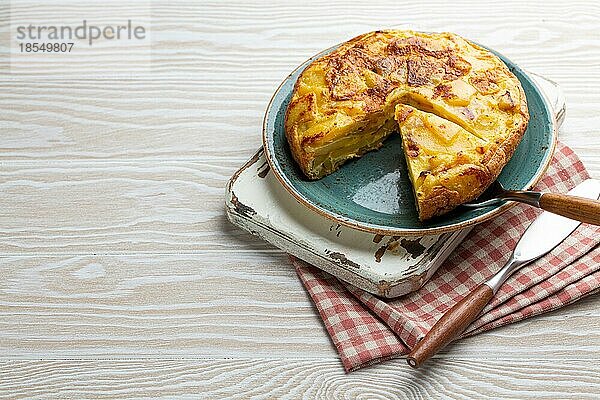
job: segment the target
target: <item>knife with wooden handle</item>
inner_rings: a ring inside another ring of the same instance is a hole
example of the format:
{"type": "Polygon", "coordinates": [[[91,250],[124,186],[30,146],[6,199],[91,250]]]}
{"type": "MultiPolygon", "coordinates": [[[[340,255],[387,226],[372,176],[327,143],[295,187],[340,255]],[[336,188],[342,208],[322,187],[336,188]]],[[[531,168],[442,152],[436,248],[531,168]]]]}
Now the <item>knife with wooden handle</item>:
{"type": "MultiPolygon", "coordinates": [[[[417,368],[461,334],[479,315],[508,277],[523,266],[528,264],[546,254],[562,242],[579,226],[581,222],[545,211],[530,225],[520,239],[506,265],[497,273],[487,281],[479,286],[449,310],[442,317],[413,349],[407,358],[408,365],[417,368]]],[[[590,199],[598,199],[600,195],[600,181],[589,179],[580,184],[570,191],[569,195],[590,199]]]]}
{"type": "Polygon", "coordinates": [[[508,190],[496,179],[481,197],[476,200],[462,204],[461,207],[472,208],[481,208],[501,204],[507,201],[515,201],[530,205],[563,216],[583,222],[598,225],[600,225],[600,201],[596,199],[590,199],[578,196],[572,196],[567,194],[545,193],[528,190],[508,190]]]}
{"type": "Polygon", "coordinates": [[[539,204],[541,209],[560,215],[583,222],[596,225],[600,225],[600,201],[593,199],[589,199],[578,196],[569,196],[564,194],[548,193],[543,193],[539,200],[539,204]]]}

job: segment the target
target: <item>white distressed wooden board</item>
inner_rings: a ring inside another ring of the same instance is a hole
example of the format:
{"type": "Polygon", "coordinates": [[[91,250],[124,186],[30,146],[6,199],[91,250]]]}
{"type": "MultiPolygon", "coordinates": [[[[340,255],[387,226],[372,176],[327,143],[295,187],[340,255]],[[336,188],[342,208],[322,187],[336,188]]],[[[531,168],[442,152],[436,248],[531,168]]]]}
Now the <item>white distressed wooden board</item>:
{"type": "MultiPolygon", "coordinates": [[[[428,370],[411,371],[401,359],[345,375],[334,349],[284,253],[228,223],[223,208],[226,181],[261,146],[259,133],[266,104],[280,81],[306,57],[354,35],[379,28],[408,26],[422,29],[454,31],[501,51],[521,66],[560,83],[570,107],[559,138],[577,152],[594,178],[600,179],[600,4],[595,1],[507,1],[357,2],[225,2],[153,0],[153,69],[130,80],[71,80],[72,65],[64,65],[65,77],[8,75],[5,48],[0,46],[0,398],[173,398],[406,399],[454,398],[459,399],[597,399],[600,392],[600,299],[597,295],[560,310],[467,339],[439,354],[428,370]]],[[[0,42],[8,36],[8,2],[0,2],[0,42]]],[[[11,0],[25,13],[35,11],[32,0],[11,0]]]]}
{"type": "MultiPolygon", "coordinates": [[[[227,186],[226,204],[228,217],[232,223],[261,238],[281,249],[359,288],[386,298],[394,298],[419,289],[433,274],[473,227],[449,233],[417,237],[385,236],[364,232],[338,224],[299,204],[281,185],[270,170],[262,148],[232,177],[227,186]]],[[[565,118],[565,99],[562,91],[558,85],[542,77],[531,74],[553,111],[558,126],[565,118]]]]}

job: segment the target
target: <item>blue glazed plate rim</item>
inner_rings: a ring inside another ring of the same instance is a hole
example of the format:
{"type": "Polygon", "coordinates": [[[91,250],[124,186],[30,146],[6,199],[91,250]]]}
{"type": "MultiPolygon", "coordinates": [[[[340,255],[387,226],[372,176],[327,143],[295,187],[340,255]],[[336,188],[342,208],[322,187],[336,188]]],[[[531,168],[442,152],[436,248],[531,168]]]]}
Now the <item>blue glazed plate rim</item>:
{"type": "MultiPolygon", "coordinates": [[[[296,188],[293,181],[288,177],[280,164],[280,160],[275,156],[274,137],[274,129],[269,129],[270,123],[277,115],[278,110],[273,109],[275,100],[282,96],[287,96],[283,91],[284,86],[298,73],[290,89],[293,90],[296,82],[302,71],[314,60],[331,52],[341,45],[338,44],[320,52],[308,59],[292,71],[281,83],[275,91],[269,102],[264,116],[262,137],[265,154],[268,163],[276,178],[289,193],[301,204],[336,223],[366,232],[389,236],[419,236],[439,234],[463,229],[481,223],[497,216],[506,211],[517,203],[510,202],[494,207],[489,207],[489,211],[477,216],[452,223],[442,224],[432,227],[402,227],[366,222],[339,213],[310,198],[296,188]]],[[[538,97],[548,115],[552,126],[550,140],[541,162],[532,178],[524,185],[523,190],[530,189],[541,179],[549,166],[556,145],[558,132],[556,118],[547,98],[536,83],[529,77],[527,73],[501,54],[480,44],[474,43],[496,54],[513,72],[517,71],[534,89],[533,93],[538,97]]],[[[443,221],[443,216],[437,218],[443,221]]]]}

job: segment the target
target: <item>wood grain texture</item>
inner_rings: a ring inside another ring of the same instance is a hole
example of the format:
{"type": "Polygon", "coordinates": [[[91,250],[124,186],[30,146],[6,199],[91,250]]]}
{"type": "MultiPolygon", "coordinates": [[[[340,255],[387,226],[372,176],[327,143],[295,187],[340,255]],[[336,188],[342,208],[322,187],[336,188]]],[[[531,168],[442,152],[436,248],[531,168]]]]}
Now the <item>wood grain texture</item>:
{"type": "MultiPolygon", "coordinates": [[[[0,359],[111,359],[115,358],[226,357],[309,358],[334,357],[336,353],[311,302],[308,298],[286,256],[280,253],[245,252],[217,250],[200,254],[163,254],[19,256],[0,257],[0,267],[3,277],[0,287],[0,359]]],[[[581,360],[597,360],[600,340],[600,312],[597,308],[597,299],[590,297],[566,308],[457,342],[448,347],[447,354],[477,361],[486,352],[486,358],[511,358],[517,360],[524,356],[561,361],[574,357],[581,360]]]]}
{"type": "Polygon", "coordinates": [[[160,252],[190,252],[215,249],[234,249],[245,250],[273,249],[270,245],[260,242],[232,226],[224,215],[224,188],[229,177],[237,168],[237,163],[221,159],[210,161],[180,162],[176,161],[96,163],[69,162],[7,163],[0,171],[0,208],[11,212],[0,214],[0,254],[49,253],[160,252]]]}
{"type": "Polygon", "coordinates": [[[516,365],[512,360],[473,361],[460,359],[435,359],[427,370],[414,370],[407,368],[403,360],[393,360],[374,368],[368,368],[345,376],[338,359],[324,358],[317,362],[313,360],[217,359],[159,360],[59,361],[24,361],[0,362],[0,398],[28,399],[34,396],[41,399],[72,398],[102,398],[119,399],[142,398],[172,398],[185,392],[185,398],[220,399],[404,399],[409,400],[442,398],[467,399],[533,398],[542,399],[595,399],[600,391],[600,376],[577,362],[568,361],[560,364],[544,361],[523,360],[516,365]]]}
{"type": "Polygon", "coordinates": [[[591,224],[600,225],[600,200],[589,199],[575,196],[568,196],[563,194],[551,193],[546,193],[540,198],[539,202],[542,209],[570,218],[591,224]]]}
{"type": "MultiPolygon", "coordinates": [[[[249,158],[260,144],[259,131],[265,107],[274,90],[293,68],[318,51],[367,31],[387,27],[409,27],[427,30],[447,30],[456,32],[502,52],[523,67],[559,82],[565,90],[569,109],[561,138],[585,157],[593,158],[595,171],[600,171],[598,155],[587,145],[600,145],[594,126],[600,125],[599,100],[595,95],[600,89],[600,33],[597,28],[598,4],[590,1],[524,3],[515,1],[487,4],[477,1],[404,4],[397,2],[370,2],[366,4],[333,1],[312,7],[284,2],[279,4],[222,2],[162,1],[152,3],[153,56],[151,73],[138,73],[132,80],[112,80],[108,77],[73,82],[69,75],[70,65],[65,65],[63,76],[0,74],[6,89],[0,100],[0,111],[4,117],[0,126],[8,137],[0,143],[0,158],[14,159],[83,158],[195,158],[207,155],[224,154],[240,159],[249,158]],[[220,146],[210,146],[218,137],[220,146]]],[[[0,36],[8,37],[8,6],[0,6],[0,36]]],[[[13,1],[20,15],[30,13],[37,0],[13,1]]],[[[0,72],[9,70],[6,62],[0,65],[0,72]]],[[[107,53],[106,62],[115,58],[107,53]]]]}
{"type": "MultiPolygon", "coordinates": [[[[284,254],[230,225],[223,214],[224,188],[228,177],[259,148],[263,113],[274,90],[293,68],[318,51],[370,30],[394,27],[453,31],[502,52],[521,66],[558,82],[565,91],[568,110],[559,138],[578,153],[593,177],[600,178],[600,3],[592,1],[437,1],[408,4],[389,1],[355,2],[273,2],[152,1],[152,62],[150,70],[134,70],[132,79],[118,79],[100,74],[90,79],[71,79],[78,65],[65,63],[61,73],[9,73],[8,47],[0,46],[0,268],[0,398],[159,398],[163,397],[250,398],[595,398],[600,391],[600,300],[597,295],[560,310],[451,344],[423,370],[413,371],[400,359],[345,375],[321,323],[284,254]]],[[[35,10],[39,0],[14,0],[9,3],[20,18],[43,21],[45,15],[35,10]]],[[[8,1],[0,3],[0,41],[5,44],[11,34],[8,1]]],[[[97,60],[118,69],[118,57],[108,52],[97,60]]],[[[138,15],[124,3],[121,16],[138,15]]],[[[52,13],[69,16],[70,8],[58,7],[52,13]]]]}

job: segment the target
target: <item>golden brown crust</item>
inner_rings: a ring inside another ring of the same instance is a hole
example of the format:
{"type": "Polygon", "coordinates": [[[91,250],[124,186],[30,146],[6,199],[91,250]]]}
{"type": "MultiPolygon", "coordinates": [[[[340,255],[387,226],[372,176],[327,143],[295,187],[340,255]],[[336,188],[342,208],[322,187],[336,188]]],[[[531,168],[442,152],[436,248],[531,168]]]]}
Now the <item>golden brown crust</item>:
{"type": "Polygon", "coordinates": [[[486,169],[471,170],[477,177],[479,184],[479,188],[471,196],[464,198],[457,192],[440,185],[436,187],[430,196],[418,199],[418,205],[419,219],[423,221],[438,216],[442,215],[454,209],[463,203],[474,200],[490,186],[497,178],[500,174],[503,168],[510,159],[524,134],[527,127],[527,119],[504,141],[496,147],[492,148],[485,153],[482,162],[486,169]]]}
{"type": "Polygon", "coordinates": [[[404,150],[414,187],[420,220],[425,220],[448,212],[465,202],[470,201],[478,196],[497,178],[505,164],[508,162],[526,130],[528,115],[524,116],[519,126],[507,137],[490,143],[475,137],[470,133],[457,125],[434,114],[421,111],[405,105],[397,105],[395,115],[401,129],[404,150]],[[444,138],[454,137],[453,145],[440,153],[435,149],[445,145],[444,138]],[[434,168],[427,163],[432,154],[442,157],[445,161],[436,163],[434,168]],[[462,185],[467,187],[460,192],[452,189],[462,185]],[[427,186],[422,186],[426,177],[429,178],[427,186]]]}
{"type": "MultiPolygon", "coordinates": [[[[297,134],[298,127],[297,123],[291,124],[288,121],[290,112],[295,108],[299,99],[291,101],[286,110],[286,113],[284,119],[285,134],[293,157],[305,175],[310,178],[311,172],[308,164],[309,160],[307,153],[302,149],[300,141],[300,135],[297,134]]],[[[297,86],[301,80],[299,77],[294,86],[294,94],[297,90],[297,86]]]]}
{"type": "Polygon", "coordinates": [[[460,201],[460,196],[458,192],[449,189],[443,186],[438,186],[430,196],[424,199],[418,199],[419,220],[423,221],[450,211],[458,205],[460,201]]]}
{"type": "Polygon", "coordinates": [[[479,187],[472,196],[463,199],[458,192],[449,189],[441,185],[436,187],[433,194],[426,198],[418,200],[419,219],[423,221],[438,216],[442,215],[454,209],[463,203],[474,200],[490,186],[497,178],[500,174],[503,168],[509,161],[522,138],[527,127],[527,119],[503,142],[498,146],[485,153],[483,162],[488,171],[481,170],[477,171],[479,187]]]}
{"type": "MultiPolygon", "coordinates": [[[[456,169],[462,174],[476,180],[478,188],[465,200],[465,193],[459,193],[441,185],[430,192],[427,197],[418,200],[421,220],[445,213],[483,192],[497,177],[506,163],[510,160],[526,129],[529,118],[525,95],[517,79],[498,58],[486,50],[451,33],[429,34],[407,31],[377,31],[358,36],[343,44],[335,51],[314,61],[301,74],[295,84],[292,98],[285,115],[285,132],[293,156],[305,175],[310,179],[318,179],[336,169],[346,160],[379,147],[391,130],[383,127],[381,120],[394,114],[394,104],[406,104],[439,116],[459,126],[489,143],[477,149],[481,163],[477,168],[456,169]],[[344,155],[327,159],[332,143],[336,144],[349,135],[362,136],[369,138],[359,142],[344,155]],[[488,107],[494,108],[490,118],[488,107]]],[[[408,155],[418,154],[408,146],[408,155]]]]}

